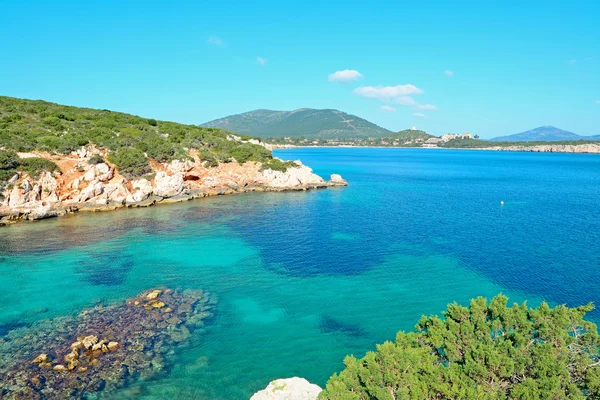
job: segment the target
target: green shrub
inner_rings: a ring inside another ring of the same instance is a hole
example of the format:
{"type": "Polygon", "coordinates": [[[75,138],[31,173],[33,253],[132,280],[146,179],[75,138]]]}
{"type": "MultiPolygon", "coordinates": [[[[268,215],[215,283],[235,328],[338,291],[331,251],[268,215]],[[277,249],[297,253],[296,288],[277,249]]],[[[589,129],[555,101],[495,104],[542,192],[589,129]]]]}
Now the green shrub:
{"type": "MultiPolygon", "coordinates": [[[[268,162],[272,153],[261,146],[227,140],[230,134],[224,130],[148,119],[116,112],[66,106],[40,101],[25,100],[0,96],[0,147],[19,152],[29,152],[35,150],[67,154],[82,146],[90,144],[109,150],[109,155],[122,148],[134,148],[161,162],[168,162],[174,159],[184,159],[188,156],[187,149],[210,152],[210,157],[205,158],[208,165],[216,165],[220,162],[229,162],[234,159],[242,163],[247,161],[268,162]]],[[[136,170],[139,166],[131,165],[124,168],[136,170]]],[[[246,140],[250,137],[240,136],[246,140]]]]}
{"type": "Polygon", "coordinates": [[[115,164],[121,174],[127,177],[137,177],[142,176],[152,171],[150,167],[148,158],[144,154],[143,152],[137,149],[129,147],[123,147],[109,154],[108,159],[111,163],[115,164]]]}
{"type": "Polygon", "coordinates": [[[19,165],[20,160],[17,154],[14,152],[0,149],[0,170],[11,170],[15,168],[19,165]]]}
{"type": "Polygon", "coordinates": [[[50,172],[59,171],[58,166],[53,162],[47,159],[34,157],[32,158],[24,158],[20,160],[19,165],[17,169],[23,171],[27,172],[31,177],[36,178],[43,172],[50,172]]]}
{"type": "Polygon", "coordinates": [[[507,307],[507,298],[499,294],[489,304],[481,297],[472,301],[469,308],[455,304],[449,305],[443,319],[436,316],[422,317],[413,333],[398,332],[395,342],[386,342],[360,360],[350,356],[344,360],[345,370],[331,377],[319,399],[530,399],[600,398],[600,341],[595,324],[584,320],[585,314],[594,308],[591,304],[576,308],[561,306],[551,308],[545,302],[535,309],[530,309],[524,304],[507,307]]]}
{"type": "Polygon", "coordinates": [[[273,158],[267,162],[262,164],[260,171],[263,171],[268,169],[276,171],[285,172],[286,172],[288,168],[293,168],[297,167],[297,164],[292,161],[287,161],[285,162],[275,158],[273,158]]]}
{"type": "Polygon", "coordinates": [[[93,165],[102,164],[100,163],[105,163],[105,161],[102,156],[98,155],[94,155],[88,159],[88,164],[93,165]]]}

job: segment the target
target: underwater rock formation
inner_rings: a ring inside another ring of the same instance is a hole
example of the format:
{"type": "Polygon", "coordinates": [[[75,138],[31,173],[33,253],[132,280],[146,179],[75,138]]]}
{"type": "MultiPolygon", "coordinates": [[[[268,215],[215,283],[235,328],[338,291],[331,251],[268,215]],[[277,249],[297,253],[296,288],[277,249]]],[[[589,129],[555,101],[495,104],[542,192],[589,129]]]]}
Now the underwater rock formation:
{"type": "Polygon", "coordinates": [[[123,304],[100,306],[81,311],[76,317],[60,317],[40,322],[28,328],[15,329],[0,339],[0,399],[63,399],[69,397],[85,397],[98,392],[104,395],[141,379],[145,380],[166,372],[169,362],[165,357],[174,347],[184,343],[191,337],[193,331],[203,326],[206,319],[212,316],[210,312],[216,301],[200,290],[189,290],[153,289],[128,300],[123,304]]]}

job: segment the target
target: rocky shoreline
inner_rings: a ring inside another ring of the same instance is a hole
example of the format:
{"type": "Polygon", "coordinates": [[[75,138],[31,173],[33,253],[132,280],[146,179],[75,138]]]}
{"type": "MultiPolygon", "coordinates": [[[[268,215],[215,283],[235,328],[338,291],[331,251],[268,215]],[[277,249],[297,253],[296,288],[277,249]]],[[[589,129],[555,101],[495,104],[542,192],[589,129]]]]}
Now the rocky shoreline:
{"type": "Polygon", "coordinates": [[[505,147],[499,146],[493,146],[481,149],[481,150],[504,151],[536,152],[570,153],[600,154],[600,144],[587,144],[571,145],[551,144],[546,145],[526,146],[509,146],[505,147]]]}
{"type": "Polygon", "coordinates": [[[423,149],[458,150],[476,150],[499,151],[537,152],[570,153],[593,154],[600,154],[600,144],[586,143],[588,144],[571,145],[555,144],[528,146],[493,146],[477,148],[462,148],[440,147],[415,147],[393,146],[354,146],[350,145],[330,146],[308,146],[286,145],[271,145],[275,149],[310,148],[397,148],[423,149]]]}
{"type": "Polygon", "coordinates": [[[328,181],[313,173],[311,169],[298,161],[285,171],[263,169],[261,163],[249,162],[242,164],[234,162],[222,163],[215,167],[207,167],[191,153],[190,157],[195,160],[173,161],[169,163],[152,163],[153,174],[145,178],[128,179],[118,173],[115,167],[106,161],[91,163],[92,157],[104,157],[104,153],[92,147],[82,149],[68,156],[56,157],[41,153],[31,154],[18,154],[22,157],[40,157],[50,159],[59,166],[60,172],[45,172],[35,179],[25,174],[18,173],[9,180],[8,184],[0,194],[0,226],[27,220],[40,220],[80,212],[108,211],[122,208],[145,207],[167,203],[181,202],[204,197],[239,193],[262,192],[300,191],[348,185],[340,175],[332,175],[328,181]]]}

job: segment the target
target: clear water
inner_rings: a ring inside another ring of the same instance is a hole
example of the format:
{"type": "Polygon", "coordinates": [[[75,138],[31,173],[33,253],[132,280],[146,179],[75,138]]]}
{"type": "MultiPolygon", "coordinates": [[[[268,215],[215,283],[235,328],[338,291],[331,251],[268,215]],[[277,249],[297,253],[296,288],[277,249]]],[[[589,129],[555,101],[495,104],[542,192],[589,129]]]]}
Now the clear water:
{"type": "MultiPolygon", "coordinates": [[[[393,339],[397,330],[410,330],[421,315],[437,313],[454,301],[465,303],[474,296],[493,296],[501,291],[516,301],[564,303],[575,305],[599,300],[600,266],[600,156],[588,155],[548,154],[410,149],[296,149],[276,152],[283,159],[300,159],[322,176],[340,172],[350,183],[349,187],[307,192],[250,194],[206,199],[180,204],[69,217],[0,229],[0,336],[16,326],[75,312],[100,300],[121,300],[153,286],[206,289],[219,297],[216,317],[206,333],[194,337],[192,345],[177,354],[177,362],[166,377],[141,383],[134,395],[139,398],[156,399],[174,395],[185,398],[246,399],[274,378],[301,376],[321,385],[341,367],[345,354],[363,355],[377,343],[393,339]]],[[[125,390],[119,398],[132,394],[125,390]]]]}

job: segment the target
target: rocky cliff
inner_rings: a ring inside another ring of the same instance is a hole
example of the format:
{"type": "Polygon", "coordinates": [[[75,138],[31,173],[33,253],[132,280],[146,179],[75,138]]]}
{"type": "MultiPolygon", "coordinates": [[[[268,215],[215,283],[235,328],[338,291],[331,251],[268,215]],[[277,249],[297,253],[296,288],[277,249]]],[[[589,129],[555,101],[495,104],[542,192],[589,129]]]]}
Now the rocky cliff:
{"type": "Polygon", "coordinates": [[[105,156],[104,152],[89,145],[66,156],[51,156],[46,153],[19,153],[20,158],[39,157],[50,159],[58,165],[60,171],[42,173],[35,179],[25,173],[18,173],[13,176],[0,194],[0,225],[22,220],[37,220],[80,211],[100,211],[126,207],[148,206],[161,203],[182,201],[208,196],[247,192],[305,190],[347,185],[339,175],[332,175],[331,180],[327,182],[298,161],[284,172],[263,168],[261,163],[249,161],[243,164],[235,162],[221,163],[215,167],[207,167],[192,151],[190,155],[194,160],[181,161],[175,160],[169,163],[159,163],[153,160],[151,165],[153,172],[144,178],[128,179],[119,174],[115,166],[105,161],[97,163],[91,162],[92,156],[105,156]]]}

